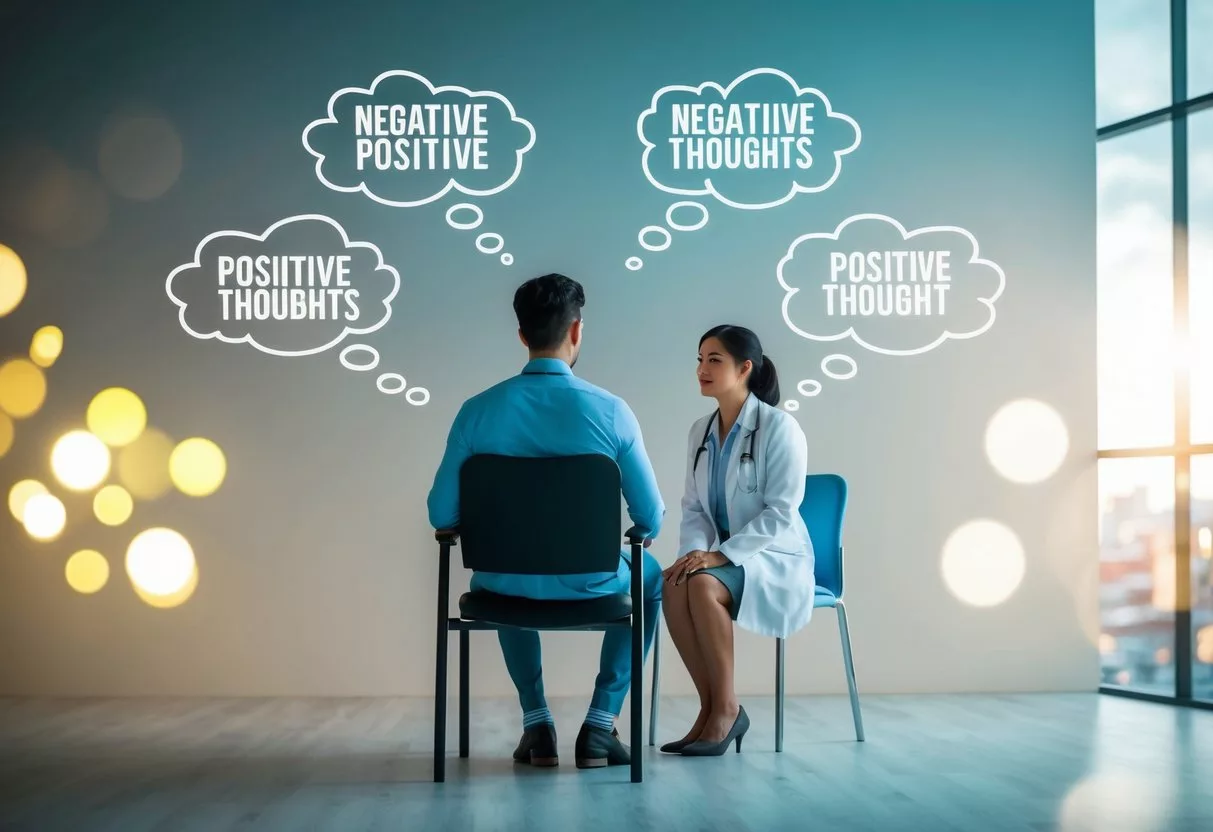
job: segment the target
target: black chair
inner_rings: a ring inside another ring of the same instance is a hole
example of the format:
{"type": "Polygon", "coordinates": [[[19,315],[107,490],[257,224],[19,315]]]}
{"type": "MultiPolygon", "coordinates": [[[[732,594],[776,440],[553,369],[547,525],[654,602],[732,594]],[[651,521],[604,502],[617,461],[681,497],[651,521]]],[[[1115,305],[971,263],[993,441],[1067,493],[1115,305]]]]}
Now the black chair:
{"type": "MultiPolygon", "coordinates": [[[[630,628],[632,653],[631,698],[631,782],[642,783],[643,593],[643,531],[634,527],[621,535],[621,479],[617,464],[609,457],[593,454],[564,457],[528,458],[482,454],[469,457],[460,470],[460,527],[435,532],[440,545],[435,696],[434,782],[445,781],[448,638],[450,630],[459,631],[459,716],[460,758],[469,757],[469,631],[510,627],[538,631],[603,631],[614,628],[630,628]],[[459,600],[460,617],[449,617],[450,547],[460,544],[465,568],[483,572],[542,575],[614,572],[618,569],[621,538],[631,545],[631,592],[578,601],[539,601],[480,591],[464,593],[459,600]]],[[[654,664],[653,708],[657,699],[656,660],[654,664]]]]}

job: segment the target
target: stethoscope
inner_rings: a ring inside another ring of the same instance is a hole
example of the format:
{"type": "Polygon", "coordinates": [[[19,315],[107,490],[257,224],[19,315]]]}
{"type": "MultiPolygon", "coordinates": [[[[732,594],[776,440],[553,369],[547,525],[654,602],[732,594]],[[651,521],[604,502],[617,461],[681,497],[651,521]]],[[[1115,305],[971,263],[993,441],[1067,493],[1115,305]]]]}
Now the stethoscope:
{"type": "MultiPolygon", "coordinates": [[[[740,476],[746,469],[747,460],[752,473],[755,465],[753,456],[754,438],[760,426],[760,413],[755,413],[755,422],[754,427],[747,436],[749,450],[743,450],[739,462],[739,479],[742,490],[748,493],[755,493],[757,489],[757,477],[740,476]]],[[[697,450],[693,461],[692,474],[696,471],[700,456],[707,450],[707,443],[713,424],[719,416],[720,412],[718,408],[710,418],[701,440],[701,445],[697,450]]]]}

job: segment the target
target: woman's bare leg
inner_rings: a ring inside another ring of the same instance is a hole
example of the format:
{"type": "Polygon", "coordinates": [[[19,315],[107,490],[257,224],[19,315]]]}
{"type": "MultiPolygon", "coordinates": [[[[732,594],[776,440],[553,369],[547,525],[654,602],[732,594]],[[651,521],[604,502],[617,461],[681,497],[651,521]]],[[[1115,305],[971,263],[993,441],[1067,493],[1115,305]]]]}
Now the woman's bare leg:
{"type": "Polygon", "coordinates": [[[719,742],[727,735],[738,715],[739,709],[734,683],[734,643],[733,624],[729,608],[731,596],[724,584],[710,574],[695,574],[683,585],[689,587],[689,609],[701,655],[707,670],[710,707],[710,713],[701,730],[699,739],[706,742],[719,742]]]}
{"type": "Polygon", "coordinates": [[[691,614],[689,602],[689,580],[677,585],[667,581],[663,586],[662,608],[670,635],[692,679],[700,699],[700,713],[694,724],[683,740],[691,741],[697,738],[711,711],[711,701],[708,670],[701,653],[691,614]]]}

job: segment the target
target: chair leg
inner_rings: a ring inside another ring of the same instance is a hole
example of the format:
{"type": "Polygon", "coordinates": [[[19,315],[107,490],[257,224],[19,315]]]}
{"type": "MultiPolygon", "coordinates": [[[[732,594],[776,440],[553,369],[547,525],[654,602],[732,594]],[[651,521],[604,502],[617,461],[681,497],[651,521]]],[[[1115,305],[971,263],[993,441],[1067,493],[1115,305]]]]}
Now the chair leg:
{"type": "Polygon", "coordinates": [[[776,638],[776,725],[775,729],[776,737],[776,752],[782,752],[783,748],[784,724],[785,674],[785,638],[776,638]]]}
{"type": "Polygon", "coordinates": [[[459,736],[460,758],[469,758],[470,680],[469,676],[470,666],[470,655],[469,631],[460,629],[460,678],[459,701],[459,736]]]}
{"type": "Polygon", "coordinates": [[[434,782],[445,782],[447,686],[448,638],[449,634],[445,617],[441,615],[445,610],[440,609],[440,614],[437,633],[435,692],[434,753],[434,782]]]}
{"type": "Polygon", "coordinates": [[[633,611],[632,624],[632,668],[630,697],[631,705],[631,783],[641,783],[643,778],[643,619],[639,608],[633,611]]]}
{"type": "Polygon", "coordinates": [[[857,742],[864,742],[865,738],[853,662],[847,617],[843,603],[839,601],[836,605],[845,668],[856,734],[857,742]]]}
{"type": "Polygon", "coordinates": [[[649,725],[649,746],[655,746],[657,731],[660,691],[660,622],[655,627],[653,638],[652,657],[653,664],[651,686],[650,720],[649,725]]]}

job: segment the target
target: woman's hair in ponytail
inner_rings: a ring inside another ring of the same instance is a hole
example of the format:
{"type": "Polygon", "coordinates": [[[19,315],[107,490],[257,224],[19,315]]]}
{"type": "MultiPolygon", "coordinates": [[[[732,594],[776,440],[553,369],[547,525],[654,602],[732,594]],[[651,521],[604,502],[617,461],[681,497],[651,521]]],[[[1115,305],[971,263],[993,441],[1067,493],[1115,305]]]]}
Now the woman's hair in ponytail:
{"type": "Polygon", "coordinates": [[[755,396],[768,405],[777,406],[781,398],[777,370],[773,362],[763,354],[762,346],[756,334],[747,328],[733,325],[723,325],[712,328],[700,338],[700,347],[707,338],[715,338],[719,340],[733,359],[739,364],[749,360],[753,365],[747,380],[748,388],[755,396]]]}

